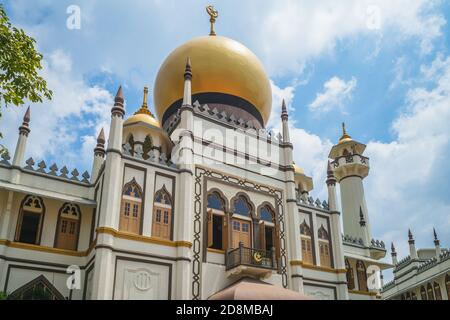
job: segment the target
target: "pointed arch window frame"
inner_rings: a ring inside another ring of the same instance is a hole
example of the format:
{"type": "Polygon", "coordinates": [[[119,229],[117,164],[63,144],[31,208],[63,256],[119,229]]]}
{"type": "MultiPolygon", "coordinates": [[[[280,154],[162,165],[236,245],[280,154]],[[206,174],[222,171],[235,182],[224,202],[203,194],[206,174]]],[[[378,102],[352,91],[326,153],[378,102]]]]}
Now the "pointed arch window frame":
{"type": "MultiPolygon", "coordinates": [[[[175,219],[174,212],[174,204],[172,196],[170,192],[169,192],[166,187],[164,183],[163,186],[155,192],[153,197],[152,220],[152,228],[151,237],[161,238],[154,235],[153,223],[154,223],[158,208],[163,209],[170,209],[170,219],[169,236],[168,240],[172,241],[174,236],[174,217],[175,219]],[[161,202],[157,200],[157,196],[162,193],[167,197],[169,204],[161,202]]],[[[161,211],[160,216],[161,221],[164,220],[164,215],[161,211]]]]}
{"type": "MultiPolygon", "coordinates": [[[[124,197],[129,197],[134,198],[140,200],[135,202],[141,202],[140,209],[140,214],[138,235],[142,235],[143,228],[144,204],[145,203],[144,198],[144,191],[143,189],[137,181],[135,177],[134,176],[131,180],[123,185],[121,196],[120,216],[121,218],[122,214],[122,207],[124,202],[127,198],[124,197]],[[126,194],[127,188],[134,185],[139,193],[139,197],[134,197],[126,194]]],[[[120,218],[119,219],[119,232],[120,230],[120,218]]],[[[130,207],[130,209],[130,214],[132,211],[130,207]]]]}
{"type": "Polygon", "coordinates": [[[28,203],[31,199],[35,204],[37,200],[41,208],[40,212],[34,212],[40,214],[40,219],[38,228],[35,242],[32,244],[40,245],[41,241],[43,226],[44,226],[46,209],[45,204],[42,197],[37,196],[29,194],[23,198],[21,202],[18,216],[17,220],[15,233],[14,240],[17,242],[22,242],[20,241],[22,230],[24,211],[33,213],[33,210],[26,210],[25,206],[29,207],[28,203]]]}
{"type": "Polygon", "coordinates": [[[57,224],[55,232],[54,243],[54,247],[58,249],[58,236],[60,228],[61,221],[63,212],[64,209],[70,206],[76,210],[78,216],[76,220],[77,220],[77,231],[75,247],[74,249],[66,249],[76,251],[78,250],[80,233],[81,233],[82,213],[80,208],[77,204],[69,202],[65,202],[61,207],[58,212],[57,224]]]}

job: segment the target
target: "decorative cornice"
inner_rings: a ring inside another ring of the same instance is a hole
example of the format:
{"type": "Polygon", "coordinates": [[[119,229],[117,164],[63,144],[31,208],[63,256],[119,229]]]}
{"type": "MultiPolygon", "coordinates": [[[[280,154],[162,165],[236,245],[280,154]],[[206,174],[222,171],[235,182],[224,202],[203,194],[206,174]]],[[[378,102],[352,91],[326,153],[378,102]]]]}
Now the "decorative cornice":
{"type": "Polygon", "coordinates": [[[132,234],[119,231],[112,228],[106,227],[100,227],[95,230],[99,234],[108,234],[114,237],[129,240],[135,241],[155,244],[172,247],[184,247],[191,248],[193,243],[186,241],[174,241],[162,239],[158,238],[132,234]]]}
{"type": "Polygon", "coordinates": [[[340,274],[344,274],[346,273],[346,269],[336,269],[320,266],[313,265],[307,264],[300,260],[291,260],[290,263],[291,266],[300,266],[306,269],[307,269],[326,272],[331,273],[340,274]]]}
{"type": "Polygon", "coordinates": [[[67,255],[69,256],[84,257],[88,255],[92,250],[95,246],[95,240],[86,251],[76,251],[51,247],[38,245],[16,242],[4,239],[0,239],[0,244],[8,247],[21,249],[28,250],[44,252],[55,254],[67,255]]]}

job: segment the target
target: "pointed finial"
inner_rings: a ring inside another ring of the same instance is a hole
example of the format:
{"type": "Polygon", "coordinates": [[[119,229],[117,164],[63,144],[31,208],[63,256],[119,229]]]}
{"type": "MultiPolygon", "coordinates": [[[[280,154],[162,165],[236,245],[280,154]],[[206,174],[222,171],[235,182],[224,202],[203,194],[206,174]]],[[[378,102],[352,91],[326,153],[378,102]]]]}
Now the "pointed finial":
{"type": "Polygon", "coordinates": [[[185,69],[184,76],[185,80],[190,80],[192,79],[191,62],[190,57],[187,57],[187,59],[185,69]]]}
{"type": "Polygon", "coordinates": [[[122,86],[119,86],[119,87],[114,100],[114,106],[111,111],[112,115],[117,115],[121,117],[123,117],[125,113],[124,106],[124,99],[123,95],[122,86]]]}
{"type": "Polygon", "coordinates": [[[95,148],[94,149],[94,155],[97,156],[104,157],[105,155],[105,145],[104,145],[106,141],[105,138],[104,129],[102,128],[97,138],[97,144],[95,148]]]}
{"type": "Polygon", "coordinates": [[[415,242],[414,241],[413,235],[410,229],[408,229],[408,241],[410,244],[415,242]]]}
{"type": "Polygon", "coordinates": [[[30,119],[30,106],[28,106],[23,118],[23,122],[21,126],[19,128],[19,134],[23,135],[28,136],[28,135],[30,131],[29,125],[30,119]]]}
{"type": "Polygon", "coordinates": [[[97,138],[97,143],[99,143],[104,144],[106,140],[105,139],[104,129],[102,128],[97,138]]]}
{"type": "Polygon", "coordinates": [[[30,120],[30,106],[28,106],[28,107],[25,114],[23,118],[23,122],[25,125],[25,123],[29,124],[30,120]]]}
{"type": "Polygon", "coordinates": [[[144,87],[143,96],[143,101],[142,105],[134,114],[134,115],[141,114],[145,114],[150,116],[154,118],[154,116],[148,108],[148,91],[149,93],[148,87],[144,87]]]}
{"type": "Polygon", "coordinates": [[[440,243],[440,242],[437,235],[435,228],[433,228],[434,242],[437,247],[440,243]]]}
{"type": "Polygon", "coordinates": [[[363,213],[361,206],[360,209],[360,226],[362,227],[366,225],[366,224],[363,213]]]}
{"type": "Polygon", "coordinates": [[[395,247],[393,242],[391,242],[391,252],[392,254],[396,254],[396,252],[395,247]]]}
{"type": "Polygon", "coordinates": [[[216,36],[215,30],[214,29],[214,25],[218,16],[218,11],[214,9],[214,6],[210,5],[206,7],[206,10],[207,12],[210,17],[210,25],[211,23],[210,30],[210,36],[216,36]]]}
{"type": "Polygon", "coordinates": [[[148,87],[144,87],[144,88],[143,104],[141,105],[145,106],[148,106],[148,87]]]}
{"type": "Polygon", "coordinates": [[[332,168],[331,163],[328,159],[327,168],[327,178],[326,182],[328,186],[332,186],[336,185],[336,179],[334,175],[333,169],[332,168]]]}
{"type": "Polygon", "coordinates": [[[285,99],[283,99],[282,102],[282,106],[281,119],[284,120],[288,120],[288,116],[287,109],[285,101],[285,99]]]}
{"type": "Polygon", "coordinates": [[[342,122],[342,131],[343,133],[339,141],[339,145],[341,143],[347,142],[352,140],[351,136],[349,136],[346,130],[346,126],[344,122],[342,122]]]}

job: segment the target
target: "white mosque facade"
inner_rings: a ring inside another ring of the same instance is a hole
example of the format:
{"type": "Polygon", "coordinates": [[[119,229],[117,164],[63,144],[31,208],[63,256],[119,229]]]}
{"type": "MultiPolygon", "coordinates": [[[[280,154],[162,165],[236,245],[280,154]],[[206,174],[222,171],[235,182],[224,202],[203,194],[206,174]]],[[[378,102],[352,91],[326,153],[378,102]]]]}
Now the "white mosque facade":
{"type": "Polygon", "coordinates": [[[313,182],[293,161],[293,146],[289,134],[289,118],[284,102],[282,109],[282,132],[277,135],[265,129],[271,110],[271,88],[263,67],[255,55],[237,41],[213,34],[191,40],[174,50],[164,61],[156,78],[153,94],[156,117],[150,112],[146,88],[142,104],[133,115],[125,119],[124,96],[120,87],[111,108],[111,123],[107,140],[102,130],[98,137],[91,172],[80,172],[26,157],[28,136],[33,134],[31,111],[27,110],[20,128],[15,152],[11,157],[4,155],[0,162],[0,290],[17,299],[30,298],[37,287],[46,292],[51,299],[187,299],[218,299],[223,296],[239,299],[237,287],[242,289],[261,286],[262,291],[246,292],[251,297],[271,298],[271,291],[287,298],[338,299],[381,299],[376,277],[377,271],[393,267],[390,263],[383,262],[386,252],[384,242],[372,239],[369,211],[365,200],[363,179],[369,174],[369,159],[364,156],[365,145],[354,140],[345,132],[323,163],[327,174],[328,199],[322,201],[311,197],[313,182]],[[336,190],[339,186],[341,196],[339,209],[336,190]]]}

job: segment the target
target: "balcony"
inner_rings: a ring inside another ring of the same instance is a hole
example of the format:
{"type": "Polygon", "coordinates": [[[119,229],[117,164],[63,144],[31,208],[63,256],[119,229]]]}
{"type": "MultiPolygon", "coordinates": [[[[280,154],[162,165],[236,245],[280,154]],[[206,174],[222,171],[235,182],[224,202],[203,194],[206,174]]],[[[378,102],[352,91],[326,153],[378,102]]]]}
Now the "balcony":
{"type": "Polygon", "coordinates": [[[275,251],[274,249],[267,251],[267,250],[244,247],[241,242],[238,248],[227,250],[225,257],[226,270],[229,276],[234,275],[247,275],[256,276],[261,278],[265,278],[271,275],[274,270],[277,270],[277,261],[275,251]]]}

